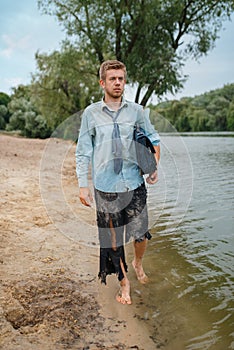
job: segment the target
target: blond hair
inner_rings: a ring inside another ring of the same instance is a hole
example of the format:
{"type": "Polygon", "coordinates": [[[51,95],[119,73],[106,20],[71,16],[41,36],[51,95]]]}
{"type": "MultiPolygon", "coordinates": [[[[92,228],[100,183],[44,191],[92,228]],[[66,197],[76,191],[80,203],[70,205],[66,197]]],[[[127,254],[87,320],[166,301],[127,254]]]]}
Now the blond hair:
{"type": "Polygon", "coordinates": [[[122,62],[115,60],[107,60],[102,63],[100,67],[99,74],[101,80],[105,81],[106,77],[106,72],[107,70],[116,69],[122,69],[124,72],[125,80],[127,74],[126,67],[122,62]]]}

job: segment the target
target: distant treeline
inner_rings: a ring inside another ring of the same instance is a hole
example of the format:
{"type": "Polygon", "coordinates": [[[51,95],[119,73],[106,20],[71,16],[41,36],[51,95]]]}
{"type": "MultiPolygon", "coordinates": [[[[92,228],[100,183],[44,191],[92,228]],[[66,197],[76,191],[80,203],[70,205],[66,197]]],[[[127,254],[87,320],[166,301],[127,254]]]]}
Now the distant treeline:
{"type": "MultiPolygon", "coordinates": [[[[33,95],[31,86],[19,86],[11,96],[0,91],[0,130],[5,130],[11,132],[16,132],[26,137],[39,138],[47,138],[51,135],[76,140],[80,122],[80,113],[74,107],[72,114],[67,105],[61,100],[53,100],[49,93],[46,97],[49,104],[43,104],[43,109],[38,95],[33,95]]],[[[174,131],[185,132],[208,131],[234,131],[234,84],[228,84],[222,88],[211,91],[195,97],[185,97],[178,100],[172,100],[149,106],[151,110],[151,121],[160,132],[170,132],[174,131]]],[[[84,108],[89,103],[87,102],[83,104],[84,108]]]]}
{"type": "Polygon", "coordinates": [[[175,129],[180,132],[215,131],[234,131],[234,84],[228,84],[222,88],[211,91],[195,97],[184,97],[179,100],[172,100],[160,103],[156,106],[151,106],[152,111],[153,121],[159,131],[169,132],[175,129]]]}

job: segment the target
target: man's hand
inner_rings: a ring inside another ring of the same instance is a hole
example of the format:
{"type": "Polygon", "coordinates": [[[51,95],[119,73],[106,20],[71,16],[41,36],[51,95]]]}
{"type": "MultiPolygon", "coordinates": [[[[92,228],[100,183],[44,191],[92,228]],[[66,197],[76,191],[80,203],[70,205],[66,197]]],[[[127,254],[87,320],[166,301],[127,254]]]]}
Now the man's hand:
{"type": "Polygon", "coordinates": [[[80,189],[79,196],[81,203],[86,206],[90,207],[93,202],[93,198],[90,190],[88,187],[81,187],[80,189]]]}
{"type": "MultiPolygon", "coordinates": [[[[157,169],[154,173],[150,174],[149,175],[146,179],[146,181],[148,184],[152,184],[152,185],[156,183],[158,180],[158,173],[157,169]]],[[[154,154],[157,166],[157,168],[159,163],[160,157],[160,145],[156,145],[158,146],[154,146],[155,152],[154,154]]]]}
{"type": "Polygon", "coordinates": [[[155,184],[158,180],[158,174],[157,169],[155,172],[151,174],[146,178],[146,182],[149,184],[155,184]]]}

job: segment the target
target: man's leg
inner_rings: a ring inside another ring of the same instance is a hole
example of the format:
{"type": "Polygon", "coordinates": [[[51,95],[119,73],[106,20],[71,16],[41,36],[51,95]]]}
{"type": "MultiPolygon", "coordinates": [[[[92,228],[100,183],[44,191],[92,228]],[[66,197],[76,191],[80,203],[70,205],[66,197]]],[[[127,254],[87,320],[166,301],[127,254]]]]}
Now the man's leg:
{"type": "MultiPolygon", "coordinates": [[[[120,267],[122,271],[123,278],[120,282],[120,290],[117,295],[116,298],[117,301],[123,304],[131,304],[130,289],[130,283],[127,277],[127,276],[124,264],[122,261],[121,257],[120,259],[120,267]]],[[[117,250],[116,241],[116,232],[113,223],[112,219],[110,219],[110,228],[111,234],[112,248],[115,252],[117,250]]]]}
{"type": "Polygon", "coordinates": [[[124,277],[120,282],[120,290],[116,297],[116,300],[121,303],[130,305],[132,303],[130,295],[130,283],[127,277],[126,272],[124,266],[121,259],[120,263],[121,267],[124,277]]]}
{"type": "Polygon", "coordinates": [[[148,278],[145,273],[142,265],[143,257],[146,250],[147,243],[147,239],[146,238],[142,241],[138,242],[139,241],[134,241],[134,259],[132,263],[134,269],[136,273],[137,279],[138,279],[140,283],[145,284],[148,282],[148,278]]]}
{"type": "Polygon", "coordinates": [[[144,254],[146,250],[147,240],[151,239],[151,235],[148,230],[148,222],[147,199],[147,191],[144,184],[133,191],[133,195],[131,201],[125,209],[126,219],[126,241],[128,242],[132,236],[134,239],[134,259],[132,263],[134,269],[137,277],[139,281],[143,284],[148,283],[148,278],[145,273],[143,269],[142,262],[144,254]]]}

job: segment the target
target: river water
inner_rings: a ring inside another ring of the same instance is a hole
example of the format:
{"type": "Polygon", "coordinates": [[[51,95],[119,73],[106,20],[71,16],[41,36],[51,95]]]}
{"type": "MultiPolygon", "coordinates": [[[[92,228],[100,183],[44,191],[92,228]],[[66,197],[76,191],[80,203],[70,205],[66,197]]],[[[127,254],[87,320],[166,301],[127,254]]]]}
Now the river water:
{"type": "MultiPolygon", "coordinates": [[[[153,186],[148,186],[148,194],[150,226],[153,237],[149,243],[144,259],[144,267],[150,278],[150,283],[142,286],[136,281],[133,269],[129,268],[129,273],[135,316],[145,322],[155,343],[155,349],[172,350],[223,350],[234,349],[234,318],[233,314],[234,270],[234,175],[234,137],[208,135],[202,136],[178,136],[161,135],[161,158],[159,170],[159,182],[153,186]]],[[[67,153],[67,148],[59,149],[60,164],[54,162],[54,153],[58,151],[59,144],[52,139],[45,151],[41,163],[40,182],[41,194],[49,214],[60,232],[72,239],[94,247],[98,242],[94,232],[94,226],[86,223],[87,213],[82,220],[82,212],[76,213],[64,198],[64,192],[61,186],[60,168],[67,153]],[[58,219],[58,214],[52,210],[55,199],[60,201],[62,220],[58,219]],[[53,192],[48,187],[48,183],[53,185],[53,192]],[[58,189],[54,188],[56,182],[58,189]],[[80,228],[77,232],[77,224],[80,228]]],[[[132,249],[128,256],[128,262],[131,260],[132,249]]]]}
{"type": "Polygon", "coordinates": [[[142,286],[140,290],[135,290],[135,297],[144,295],[145,307],[141,306],[141,310],[138,316],[145,320],[150,328],[153,340],[161,339],[161,345],[157,340],[158,348],[174,350],[221,350],[234,349],[234,319],[233,315],[234,267],[233,261],[234,235],[233,201],[234,187],[234,137],[186,136],[161,136],[162,157],[159,171],[160,179],[156,185],[148,188],[150,224],[153,237],[148,246],[144,262],[151,281],[148,286],[142,286]]]}

